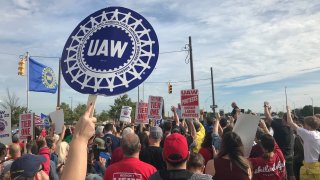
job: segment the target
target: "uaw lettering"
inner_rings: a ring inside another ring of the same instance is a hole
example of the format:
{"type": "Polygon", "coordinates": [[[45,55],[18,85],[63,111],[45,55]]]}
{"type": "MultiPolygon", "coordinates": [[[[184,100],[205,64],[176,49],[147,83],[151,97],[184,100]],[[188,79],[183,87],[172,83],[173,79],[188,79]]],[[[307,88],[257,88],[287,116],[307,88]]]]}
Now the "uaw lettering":
{"type": "Polygon", "coordinates": [[[110,7],[100,10],[90,15],[86,18],[74,29],[66,43],[62,55],[61,62],[62,74],[69,86],[79,92],[87,94],[115,95],[124,93],[134,88],[143,82],[152,72],[157,62],[159,50],[158,40],[155,32],[147,20],[138,13],[126,8],[118,7],[110,7]]]}

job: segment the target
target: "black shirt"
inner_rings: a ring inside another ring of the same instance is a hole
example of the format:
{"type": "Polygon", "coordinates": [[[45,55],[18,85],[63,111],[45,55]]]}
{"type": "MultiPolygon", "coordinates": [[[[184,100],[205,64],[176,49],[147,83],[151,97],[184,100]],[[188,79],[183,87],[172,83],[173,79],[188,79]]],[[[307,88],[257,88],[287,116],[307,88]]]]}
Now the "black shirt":
{"type": "Polygon", "coordinates": [[[162,148],[160,147],[150,146],[141,150],[139,155],[139,159],[144,162],[145,162],[154,166],[157,170],[166,169],[165,162],[163,161],[162,154],[162,148]]]}
{"type": "Polygon", "coordinates": [[[275,119],[271,122],[271,126],[274,131],[274,135],[273,136],[275,140],[280,148],[285,158],[288,157],[293,156],[293,151],[294,139],[293,132],[289,126],[285,126],[282,121],[282,119],[275,119]]]}

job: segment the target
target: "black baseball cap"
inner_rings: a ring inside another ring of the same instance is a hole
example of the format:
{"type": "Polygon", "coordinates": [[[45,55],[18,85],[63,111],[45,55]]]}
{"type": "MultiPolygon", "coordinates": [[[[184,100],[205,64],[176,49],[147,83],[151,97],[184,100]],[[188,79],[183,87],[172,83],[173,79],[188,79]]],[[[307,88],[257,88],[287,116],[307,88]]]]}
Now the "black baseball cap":
{"type": "Polygon", "coordinates": [[[45,157],[41,155],[26,154],[18,158],[13,162],[10,170],[11,174],[11,178],[22,177],[31,178],[35,176],[37,172],[39,172],[42,163],[46,161],[46,159],[45,157]]]}

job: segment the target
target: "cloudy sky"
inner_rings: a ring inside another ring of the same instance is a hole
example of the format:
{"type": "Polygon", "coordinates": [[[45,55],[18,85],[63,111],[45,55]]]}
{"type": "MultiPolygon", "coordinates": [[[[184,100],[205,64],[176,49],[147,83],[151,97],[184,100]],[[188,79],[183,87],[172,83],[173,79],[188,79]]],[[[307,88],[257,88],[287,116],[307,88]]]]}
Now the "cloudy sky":
{"type": "MultiPolygon", "coordinates": [[[[182,50],[188,42],[188,36],[192,36],[195,80],[195,86],[200,92],[200,107],[209,110],[211,102],[210,66],[214,69],[215,92],[216,103],[222,110],[231,111],[230,103],[235,100],[241,108],[262,112],[263,101],[268,100],[275,109],[279,111],[284,109],[285,104],[284,87],[287,86],[289,106],[301,107],[306,104],[311,104],[311,97],[315,105],[320,106],[320,58],[320,2],[316,0],[305,1],[301,0],[290,1],[276,0],[256,1],[238,0],[204,0],[200,1],[170,0],[114,0],[110,1],[94,0],[9,0],[0,2],[0,89],[1,99],[5,96],[6,87],[20,97],[20,103],[26,106],[26,79],[17,75],[17,67],[20,55],[28,51],[33,56],[58,57],[48,58],[35,57],[34,59],[51,67],[58,73],[58,59],[61,55],[65,42],[77,24],[89,15],[96,11],[109,6],[122,6],[133,10],[141,14],[151,23],[157,34],[161,53],[155,70],[140,88],[140,98],[146,100],[149,95],[159,95],[164,97],[167,111],[169,106],[177,104],[180,100],[180,90],[190,88],[190,64],[186,63],[186,52],[164,53],[182,50]],[[173,94],[167,94],[167,84],[170,80],[173,86],[173,94]]],[[[30,108],[37,113],[48,113],[54,110],[56,105],[56,95],[41,93],[30,92],[30,108]]],[[[87,95],[83,95],[70,88],[63,80],[62,84],[61,101],[70,103],[72,98],[74,107],[79,103],[86,103],[87,95]]],[[[98,96],[97,107],[98,112],[109,107],[117,96],[111,97],[98,96]]],[[[137,101],[138,92],[137,88],[127,93],[133,100],[137,101]]]]}

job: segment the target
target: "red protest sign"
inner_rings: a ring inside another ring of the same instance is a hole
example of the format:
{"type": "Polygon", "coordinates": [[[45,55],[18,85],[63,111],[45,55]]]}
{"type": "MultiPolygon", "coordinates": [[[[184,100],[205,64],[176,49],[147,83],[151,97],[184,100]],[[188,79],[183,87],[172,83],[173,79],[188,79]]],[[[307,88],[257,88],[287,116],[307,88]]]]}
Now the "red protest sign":
{"type": "Polygon", "coordinates": [[[159,96],[149,96],[148,107],[148,116],[146,116],[150,119],[161,119],[162,117],[161,113],[162,113],[163,102],[163,98],[159,96]]]}
{"type": "Polygon", "coordinates": [[[28,113],[26,114],[22,114],[20,115],[19,128],[20,139],[25,140],[26,140],[30,135],[33,140],[33,115],[32,113],[28,113]]]}
{"type": "Polygon", "coordinates": [[[149,122],[147,117],[148,113],[148,103],[142,102],[137,102],[136,108],[135,119],[135,123],[138,124],[148,124],[149,122]]]}
{"type": "Polygon", "coordinates": [[[199,116],[199,97],[198,90],[196,89],[192,89],[190,90],[181,90],[181,112],[182,118],[198,118],[199,116]]]}

